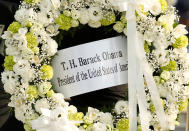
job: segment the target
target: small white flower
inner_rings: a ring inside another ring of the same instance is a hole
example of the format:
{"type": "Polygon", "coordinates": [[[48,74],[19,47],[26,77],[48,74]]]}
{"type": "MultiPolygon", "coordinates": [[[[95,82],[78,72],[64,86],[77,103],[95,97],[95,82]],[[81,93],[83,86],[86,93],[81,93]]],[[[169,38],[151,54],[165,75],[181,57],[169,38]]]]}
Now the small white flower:
{"type": "Polygon", "coordinates": [[[150,3],[151,1],[151,5],[149,7],[151,8],[149,9],[152,14],[155,15],[159,15],[161,12],[161,5],[159,1],[160,0],[151,0],[150,3]]]}
{"type": "Polygon", "coordinates": [[[160,76],[162,78],[167,81],[168,80],[171,78],[171,75],[169,71],[163,71],[160,76]]]}
{"type": "Polygon", "coordinates": [[[100,117],[99,120],[101,123],[112,125],[113,121],[113,119],[111,113],[105,113],[101,112],[99,116],[100,117]]]}
{"type": "Polygon", "coordinates": [[[76,10],[72,10],[71,13],[71,17],[74,19],[78,19],[80,16],[80,11],[76,10]]]}
{"type": "Polygon", "coordinates": [[[125,112],[126,114],[127,115],[129,111],[128,102],[126,101],[121,101],[123,100],[119,101],[118,101],[115,106],[115,111],[117,114],[121,114],[121,113],[125,112]]]}
{"type": "Polygon", "coordinates": [[[55,54],[57,51],[58,45],[55,40],[54,40],[50,38],[47,40],[47,44],[45,44],[42,46],[42,50],[46,52],[49,56],[51,56],[55,55],[55,54]]]}

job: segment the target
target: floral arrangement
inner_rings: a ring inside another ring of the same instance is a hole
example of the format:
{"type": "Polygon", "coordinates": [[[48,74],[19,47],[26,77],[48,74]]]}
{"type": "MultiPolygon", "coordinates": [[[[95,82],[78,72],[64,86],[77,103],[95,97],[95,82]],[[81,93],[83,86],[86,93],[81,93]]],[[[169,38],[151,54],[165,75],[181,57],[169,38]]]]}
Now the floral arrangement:
{"type": "MultiPolygon", "coordinates": [[[[53,76],[53,69],[51,66],[51,61],[56,53],[58,46],[57,42],[52,38],[58,35],[61,30],[67,31],[72,28],[82,25],[87,25],[93,28],[112,25],[112,28],[119,33],[127,35],[127,21],[125,16],[126,12],[122,10],[119,2],[124,2],[121,0],[43,0],[24,0],[21,4],[15,15],[15,20],[7,29],[2,36],[5,41],[5,49],[6,55],[4,65],[5,70],[2,74],[2,79],[5,91],[11,95],[9,106],[14,108],[16,118],[24,123],[24,127],[26,131],[40,130],[49,131],[124,131],[129,130],[129,117],[128,100],[118,101],[111,113],[105,113],[93,108],[89,107],[87,113],[78,112],[76,107],[71,105],[65,101],[63,95],[54,91],[53,86],[50,81],[53,76]]],[[[175,8],[167,5],[166,0],[140,0],[136,10],[137,24],[137,30],[142,35],[144,42],[144,48],[146,53],[146,57],[149,63],[160,94],[165,113],[168,119],[168,126],[170,130],[174,130],[176,125],[178,125],[178,114],[187,108],[188,103],[189,89],[189,55],[186,48],[188,44],[187,32],[184,25],[178,24],[178,19],[177,12],[175,8]]],[[[153,130],[157,131],[161,130],[154,106],[151,101],[151,96],[146,85],[145,90],[148,103],[148,110],[150,117],[150,125],[149,130],[153,130]]],[[[141,131],[140,115],[138,112],[138,131],[141,131]]]]}

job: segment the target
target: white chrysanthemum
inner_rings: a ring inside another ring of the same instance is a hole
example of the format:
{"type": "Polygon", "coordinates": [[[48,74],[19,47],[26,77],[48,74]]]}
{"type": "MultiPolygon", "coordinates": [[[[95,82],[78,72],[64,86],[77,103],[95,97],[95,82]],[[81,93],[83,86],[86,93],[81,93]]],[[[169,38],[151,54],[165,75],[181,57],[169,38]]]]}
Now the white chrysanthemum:
{"type": "Polygon", "coordinates": [[[56,107],[61,106],[65,108],[68,108],[68,104],[69,106],[68,102],[65,101],[64,98],[63,94],[59,93],[55,93],[52,98],[55,102],[56,106],[55,104],[56,107]]]}
{"type": "Polygon", "coordinates": [[[89,11],[89,16],[90,20],[95,21],[99,21],[102,17],[102,12],[100,8],[98,7],[91,7],[87,10],[89,11]]]}
{"type": "Polygon", "coordinates": [[[50,82],[44,82],[40,84],[38,88],[39,94],[39,95],[43,96],[50,90],[52,86],[50,82]]]}
{"type": "Polygon", "coordinates": [[[13,37],[12,33],[9,31],[5,31],[3,35],[2,34],[1,38],[6,39],[12,39],[13,37]]]}
{"type": "Polygon", "coordinates": [[[22,77],[22,81],[24,82],[28,82],[32,80],[33,80],[35,71],[33,70],[35,69],[31,68],[30,63],[26,60],[18,60],[16,64],[13,66],[13,70],[16,74],[21,76],[22,77]]]}
{"type": "Polygon", "coordinates": [[[102,123],[112,125],[113,123],[113,119],[111,113],[105,113],[101,112],[99,116],[99,121],[102,123]]]}
{"type": "Polygon", "coordinates": [[[48,100],[46,98],[42,98],[42,99],[36,101],[35,108],[36,111],[40,113],[41,113],[41,109],[44,108],[49,109],[50,107],[48,100]]]}
{"type": "Polygon", "coordinates": [[[97,28],[101,26],[101,22],[99,21],[95,21],[89,20],[88,25],[93,28],[97,28]]]}
{"type": "Polygon", "coordinates": [[[94,120],[96,120],[100,114],[100,111],[94,108],[90,107],[89,106],[88,111],[86,115],[87,116],[91,119],[94,120]]]}
{"type": "Polygon", "coordinates": [[[15,19],[23,25],[25,26],[29,23],[33,23],[36,19],[37,18],[37,14],[38,13],[34,12],[33,8],[25,9],[27,8],[22,8],[18,10],[17,10],[14,17],[15,17],[15,19]]]}
{"type": "Polygon", "coordinates": [[[58,30],[59,26],[57,25],[51,25],[47,26],[46,30],[49,34],[50,32],[50,36],[54,36],[58,34],[59,33],[58,30]]]}
{"type": "Polygon", "coordinates": [[[80,11],[76,10],[71,10],[71,16],[73,19],[77,19],[80,18],[80,11]]]}
{"type": "Polygon", "coordinates": [[[161,12],[161,5],[159,1],[160,0],[150,0],[151,4],[149,7],[150,8],[149,11],[154,15],[159,15],[161,12]]]}
{"type": "Polygon", "coordinates": [[[52,6],[51,0],[40,0],[40,5],[39,6],[41,11],[46,13],[50,11],[51,10],[51,6],[52,6]]]}
{"type": "Polygon", "coordinates": [[[123,100],[119,101],[118,101],[115,106],[115,112],[118,114],[120,114],[124,112],[125,112],[127,116],[129,111],[128,102],[126,101],[121,101],[123,100]]]}
{"type": "Polygon", "coordinates": [[[176,25],[176,29],[175,27],[173,31],[173,36],[176,38],[178,38],[183,35],[185,35],[189,32],[186,30],[186,26],[181,24],[180,23],[177,27],[176,25]]]}
{"type": "Polygon", "coordinates": [[[68,107],[68,112],[72,113],[74,113],[72,114],[77,113],[77,108],[75,106],[71,105],[68,107]]]}
{"type": "Polygon", "coordinates": [[[93,126],[92,131],[107,131],[106,124],[105,124],[98,122],[97,124],[96,122],[93,126]]]}
{"type": "Polygon", "coordinates": [[[51,16],[53,14],[45,12],[41,12],[37,14],[38,16],[37,15],[38,21],[41,25],[47,26],[52,23],[53,23],[54,19],[55,18],[51,18],[53,17],[51,16]],[[51,15],[50,15],[50,14],[51,14],[51,15]]]}
{"type": "Polygon", "coordinates": [[[52,56],[55,55],[56,51],[57,52],[58,45],[55,40],[54,40],[50,38],[47,40],[47,44],[45,44],[42,46],[42,50],[48,54],[48,56],[52,56]]]}
{"type": "Polygon", "coordinates": [[[13,94],[17,85],[19,84],[18,77],[13,71],[7,71],[3,72],[1,76],[2,76],[2,81],[4,84],[4,89],[7,93],[12,94],[13,94]]]}
{"type": "Polygon", "coordinates": [[[83,25],[88,23],[89,19],[89,14],[87,9],[81,9],[80,11],[80,15],[79,20],[82,25],[83,23],[83,25]]]}

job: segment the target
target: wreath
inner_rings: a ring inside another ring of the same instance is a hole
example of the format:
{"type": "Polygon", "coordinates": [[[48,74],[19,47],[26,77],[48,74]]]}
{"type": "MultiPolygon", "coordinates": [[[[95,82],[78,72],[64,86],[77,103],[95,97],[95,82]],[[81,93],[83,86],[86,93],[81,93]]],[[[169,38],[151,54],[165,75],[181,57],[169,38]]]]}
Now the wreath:
{"type": "MultiPolygon", "coordinates": [[[[93,28],[106,27],[110,27],[118,33],[127,36],[127,20],[125,16],[126,12],[121,10],[120,1],[113,0],[60,0],[24,0],[21,4],[15,15],[15,20],[7,29],[2,36],[5,41],[5,49],[6,55],[4,65],[4,71],[2,74],[2,81],[4,84],[4,90],[11,95],[9,106],[14,108],[16,118],[24,123],[24,127],[26,131],[30,131],[34,130],[41,131],[77,131],[81,130],[92,131],[125,131],[129,130],[129,115],[128,100],[122,100],[117,102],[111,112],[105,113],[89,106],[87,113],[78,112],[76,107],[71,105],[64,100],[63,94],[57,93],[53,90],[53,86],[50,81],[53,77],[53,70],[51,63],[53,56],[57,53],[57,49],[61,44],[61,38],[64,34],[60,32],[66,32],[72,29],[85,25],[93,28]]],[[[151,68],[161,99],[164,110],[168,119],[168,128],[173,131],[178,123],[178,114],[186,109],[188,104],[189,88],[189,55],[187,52],[188,39],[186,35],[188,33],[185,29],[185,26],[178,23],[177,11],[174,7],[167,5],[166,0],[142,0],[137,9],[136,14],[137,30],[145,41],[144,48],[148,62],[151,68]]],[[[148,106],[148,110],[150,117],[150,125],[149,130],[162,130],[156,115],[156,111],[151,100],[151,95],[146,85],[145,90],[148,106]]],[[[137,130],[141,131],[141,123],[139,119],[137,125],[137,130]]],[[[139,112],[137,117],[140,118],[139,112]]]]}

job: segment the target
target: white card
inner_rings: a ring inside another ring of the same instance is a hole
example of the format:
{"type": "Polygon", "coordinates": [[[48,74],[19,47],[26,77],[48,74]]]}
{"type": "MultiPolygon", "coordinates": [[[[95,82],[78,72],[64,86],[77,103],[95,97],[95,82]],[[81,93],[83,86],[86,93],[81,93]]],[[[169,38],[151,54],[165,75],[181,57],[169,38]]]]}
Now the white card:
{"type": "Polygon", "coordinates": [[[52,80],[56,91],[63,94],[66,98],[98,90],[119,85],[126,84],[128,81],[128,71],[127,54],[127,50],[126,39],[123,35],[118,37],[115,37],[88,43],[58,51],[58,53],[53,60],[54,76],[52,80]]]}

